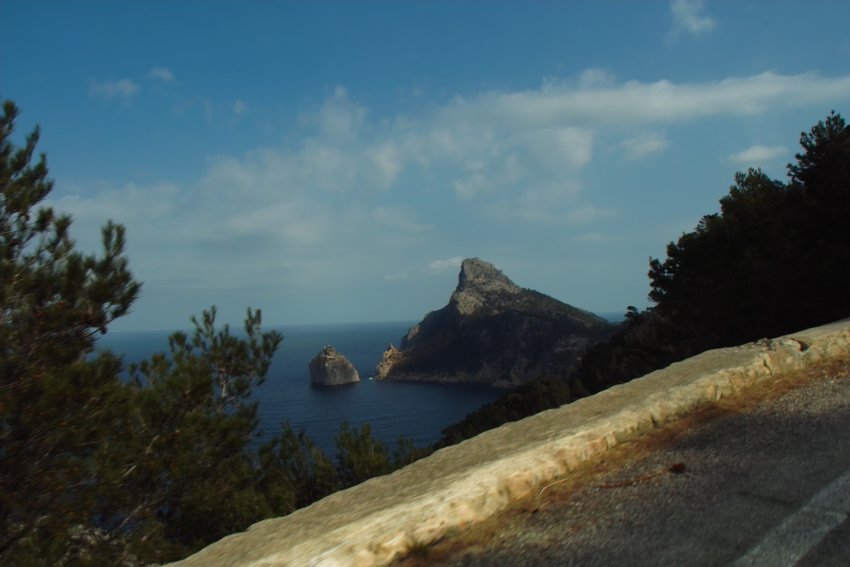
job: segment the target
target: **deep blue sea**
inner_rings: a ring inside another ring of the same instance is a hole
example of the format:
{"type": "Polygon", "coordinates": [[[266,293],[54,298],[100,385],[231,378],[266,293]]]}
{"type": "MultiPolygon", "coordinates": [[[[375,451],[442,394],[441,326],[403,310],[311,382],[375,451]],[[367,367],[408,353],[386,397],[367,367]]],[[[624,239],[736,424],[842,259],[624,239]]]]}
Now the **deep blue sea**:
{"type": "MultiPolygon", "coordinates": [[[[376,365],[389,342],[397,345],[413,322],[385,323],[278,327],[284,339],[274,358],[266,382],[256,389],[256,398],[259,402],[260,427],[266,438],[277,433],[283,420],[287,420],[297,429],[304,428],[309,436],[332,457],[336,452],[334,440],[342,420],[358,427],[370,422],[375,436],[393,448],[401,435],[412,438],[417,447],[437,441],[442,429],[462,418],[468,413],[497,398],[503,391],[483,386],[400,383],[371,380],[376,365]],[[326,344],[330,344],[347,357],[358,370],[362,382],[338,387],[315,387],[310,384],[308,363],[326,344]]],[[[99,348],[108,348],[121,355],[127,363],[141,360],[157,352],[166,351],[169,332],[112,332],[100,338],[99,348]]]]}

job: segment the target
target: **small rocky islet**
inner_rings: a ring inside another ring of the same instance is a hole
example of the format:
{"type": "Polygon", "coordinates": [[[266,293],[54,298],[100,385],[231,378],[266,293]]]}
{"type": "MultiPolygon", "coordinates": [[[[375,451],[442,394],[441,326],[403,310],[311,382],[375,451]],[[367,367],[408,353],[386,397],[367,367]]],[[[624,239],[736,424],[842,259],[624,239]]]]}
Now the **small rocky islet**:
{"type": "Polygon", "coordinates": [[[345,356],[340,353],[331,345],[325,345],[319,353],[313,358],[309,364],[309,372],[312,385],[325,386],[335,386],[356,383],[360,381],[359,373],[353,365],[345,356]]]}

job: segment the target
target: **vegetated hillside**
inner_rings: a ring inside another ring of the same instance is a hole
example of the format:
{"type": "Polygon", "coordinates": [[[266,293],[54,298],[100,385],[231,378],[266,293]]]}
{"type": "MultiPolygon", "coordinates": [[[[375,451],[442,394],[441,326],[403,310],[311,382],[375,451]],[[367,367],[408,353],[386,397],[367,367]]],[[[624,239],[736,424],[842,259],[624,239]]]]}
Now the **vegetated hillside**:
{"type": "Polygon", "coordinates": [[[607,341],[597,344],[584,354],[570,377],[552,377],[510,393],[444,430],[441,444],[450,444],[506,422],[572,401],[576,396],[600,391],[709,349],[740,344],[766,337],[777,336],[850,316],[850,129],[840,115],[834,112],[800,136],[802,150],[788,166],[787,182],[770,179],[759,169],[735,174],[735,183],[721,200],[721,213],[704,216],[695,229],[668,245],[666,260],[650,260],[651,299],[655,305],[642,313],[630,306],[622,329],[607,341]]]}
{"type": "Polygon", "coordinates": [[[402,339],[401,349],[389,348],[375,373],[379,379],[415,381],[478,383],[512,388],[549,374],[568,374],[579,355],[589,346],[610,335],[615,326],[591,313],[571,306],[538,292],[518,287],[490,263],[474,258],[462,262],[457,286],[446,306],[429,314],[402,339]]]}

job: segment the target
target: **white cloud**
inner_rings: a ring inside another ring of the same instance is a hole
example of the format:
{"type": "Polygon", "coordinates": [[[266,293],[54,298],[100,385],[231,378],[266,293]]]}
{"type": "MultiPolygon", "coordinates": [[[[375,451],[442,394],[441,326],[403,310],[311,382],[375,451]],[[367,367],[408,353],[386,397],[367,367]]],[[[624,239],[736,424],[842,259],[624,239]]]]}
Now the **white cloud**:
{"type": "Polygon", "coordinates": [[[456,193],[459,198],[467,200],[472,199],[492,185],[488,180],[486,173],[486,164],[482,161],[474,161],[466,164],[464,177],[453,180],[453,186],[456,193]]]}
{"type": "Polygon", "coordinates": [[[116,98],[128,101],[134,97],[138,92],[139,88],[137,84],[129,79],[99,81],[92,79],[89,82],[89,90],[90,94],[104,98],[108,100],[116,98]]]}
{"type": "Polygon", "coordinates": [[[238,99],[233,103],[232,109],[234,113],[238,116],[243,114],[247,109],[247,105],[242,100],[238,99]]]}
{"type": "Polygon", "coordinates": [[[753,146],[729,156],[730,161],[744,165],[757,165],[774,160],[788,153],[788,149],[782,146],[773,146],[753,145],[753,146]]]}
{"type": "MultiPolygon", "coordinates": [[[[573,80],[548,80],[536,90],[486,92],[464,99],[458,98],[417,115],[376,117],[339,87],[300,120],[301,131],[279,145],[257,148],[243,154],[212,156],[195,182],[141,186],[131,184],[97,188],[93,193],[69,190],[57,208],[71,211],[88,226],[98,226],[108,218],[127,224],[133,261],[146,283],[188,288],[199,283],[219,289],[257,281],[310,288],[346,272],[342,264],[375,266],[375,274],[385,274],[375,259],[390,254],[399,266],[419,266],[383,276],[390,281],[458,268],[460,257],[434,260],[431,251],[452,245],[442,228],[460,218],[471,226],[484,219],[481,231],[511,231],[520,224],[582,227],[576,242],[606,242],[604,222],[619,212],[601,204],[588,188],[588,169],[595,166],[597,139],[634,160],[654,155],[672,145],[662,129],[706,118],[759,114],[850,98],[850,76],[786,75],[771,73],[699,83],[620,81],[600,70],[591,69],[573,80]]],[[[93,83],[92,92],[106,98],[131,97],[139,88],[130,83],[93,83]]],[[[733,159],[758,158],[757,146],[734,155],[733,159]]],[[[778,148],[766,148],[778,158],[778,148]]]]}
{"type": "Polygon", "coordinates": [[[671,14],[673,19],[674,33],[682,31],[695,35],[701,35],[711,32],[715,26],[715,22],[713,18],[704,14],[704,0],[671,0],[670,3],[671,14]]]}
{"type": "Polygon", "coordinates": [[[464,257],[456,256],[448,259],[441,259],[435,260],[429,263],[427,269],[431,272],[444,272],[448,270],[453,270],[458,269],[461,265],[464,257]]]}
{"type": "Polygon", "coordinates": [[[592,158],[593,133],[589,130],[571,127],[561,127],[559,128],[543,128],[531,130],[521,134],[515,139],[516,145],[527,150],[532,157],[544,165],[551,168],[561,168],[565,163],[574,168],[579,168],[587,164],[592,158]]]}
{"type": "Polygon", "coordinates": [[[158,66],[154,67],[149,71],[147,76],[153,79],[158,80],[165,83],[170,83],[175,80],[172,71],[167,68],[158,66]]]}
{"type": "Polygon", "coordinates": [[[599,68],[590,68],[581,72],[578,79],[578,84],[580,88],[603,88],[613,86],[615,83],[615,76],[606,70],[599,68]]]}
{"type": "Polygon", "coordinates": [[[345,88],[339,86],[334,89],[333,94],[325,100],[318,112],[314,112],[302,117],[309,124],[318,128],[318,134],[320,138],[341,142],[356,136],[363,125],[367,115],[367,109],[362,106],[351,101],[345,88]]]}
{"type": "Polygon", "coordinates": [[[640,160],[662,152],[668,147],[669,143],[664,134],[653,132],[649,132],[641,135],[628,138],[622,141],[620,145],[627,159],[634,160],[640,160]]]}
{"type": "Polygon", "coordinates": [[[397,145],[390,141],[386,141],[366,150],[366,155],[374,172],[375,182],[380,188],[386,188],[392,185],[396,180],[403,168],[403,159],[400,150],[397,145]]]}
{"type": "Polygon", "coordinates": [[[79,189],[65,190],[66,194],[50,204],[59,210],[72,214],[75,222],[81,224],[96,225],[112,218],[118,222],[147,222],[173,213],[176,205],[175,199],[182,190],[178,184],[162,183],[145,186],[139,186],[133,183],[129,183],[117,188],[103,184],[97,188],[97,199],[81,197],[79,189]]]}
{"type": "Polygon", "coordinates": [[[513,215],[522,220],[529,222],[558,222],[564,219],[566,213],[575,203],[581,191],[581,186],[577,181],[566,179],[541,184],[525,190],[520,195],[516,202],[508,204],[509,215],[513,215]]]}
{"type": "Polygon", "coordinates": [[[766,72],[760,74],[699,83],[676,83],[666,80],[651,82],[630,81],[606,86],[585,87],[569,81],[556,85],[550,82],[539,89],[510,92],[488,92],[469,100],[456,99],[439,111],[438,122],[442,125],[453,125],[453,130],[489,127],[511,132],[519,132],[544,128],[566,127],[571,128],[619,126],[679,122],[717,116],[760,115],[771,109],[833,101],[838,98],[850,96],[850,76],[822,77],[814,73],[787,75],[766,72]]]}
{"type": "Polygon", "coordinates": [[[433,260],[424,265],[395,272],[385,274],[382,278],[386,281],[407,281],[414,277],[431,276],[442,274],[449,272],[456,272],[460,267],[463,261],[464,257],[460,256],[455,256],[450,258],[433,260]]]}

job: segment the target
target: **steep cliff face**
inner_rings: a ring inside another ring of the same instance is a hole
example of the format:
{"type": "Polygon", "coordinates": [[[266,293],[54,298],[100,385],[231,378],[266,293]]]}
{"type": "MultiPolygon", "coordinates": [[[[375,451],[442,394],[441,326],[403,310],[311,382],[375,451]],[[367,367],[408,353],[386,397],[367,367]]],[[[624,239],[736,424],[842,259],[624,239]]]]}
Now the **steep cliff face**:
{"type": "Polygon", "coordinates": [[[520,288],[488,262],[473,257],[462,263],[457,287],[445,307],[430,313],[403,337],[400,348],[389,347],[375,372],[378,379],[413,381],[457,382],[489,384],[500,387],[513,387],[545,375],[564,375],[584,349],[612,333],[614,326],[592,313],[570,306],[538,292],[520,288]]]}

